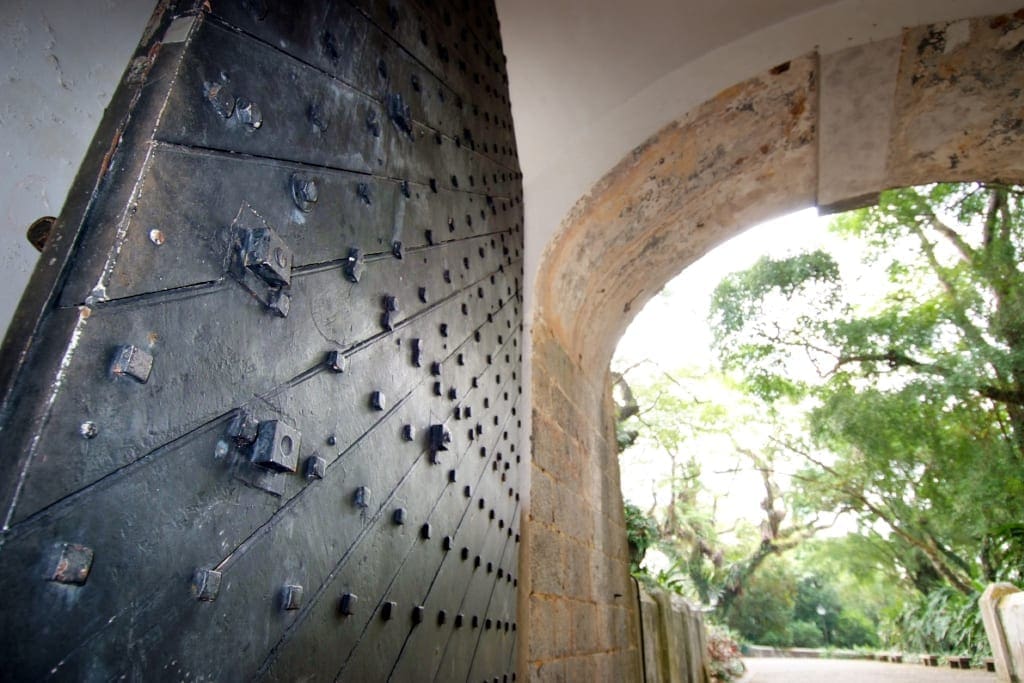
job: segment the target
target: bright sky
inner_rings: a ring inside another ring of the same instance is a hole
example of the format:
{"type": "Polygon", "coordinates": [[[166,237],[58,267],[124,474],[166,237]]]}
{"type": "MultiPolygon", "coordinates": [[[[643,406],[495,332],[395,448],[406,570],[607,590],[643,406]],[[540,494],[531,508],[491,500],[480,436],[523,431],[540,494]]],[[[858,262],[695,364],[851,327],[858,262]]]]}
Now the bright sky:
{"type": "MultiPolygon", "coordinates": [[[[611,368],[621,370],[648,358],[665,371],[686,367],[705,368],[714,363],[707,317],[712,292],[720,280],[729,273],[746,269],[762,256],[782,257],[819,248],[844,257],[851,256],[849,244],[827,232],[828,217],[819,217],[812,208],[756,226],[719,246],[668,283],[662,293],[654,297],[637,316],[619,343],[611,368]]],[[[719,522],[727,527],[739,519],[758,521],[763,514],[759,507],[765,489],[757,472],[726,472],[737,465],[731,442],[726,437],[704,439],[693,445],[701,457],[704,484],[718,493],[719,522]]],[[[655,490],[662,484],[659,500],[663,505],[667,500],[667,490],[663,485],[669,473],[667,458],[658,452],[646,452],[634,447],[620,460],[623,497],[645,510],[651,506],[655,490]]],[[[838,258],[843,272],[847,258],[838,258]]],[[[654,365],[645,364],[642,368],[656,369],[654,365]]]]}

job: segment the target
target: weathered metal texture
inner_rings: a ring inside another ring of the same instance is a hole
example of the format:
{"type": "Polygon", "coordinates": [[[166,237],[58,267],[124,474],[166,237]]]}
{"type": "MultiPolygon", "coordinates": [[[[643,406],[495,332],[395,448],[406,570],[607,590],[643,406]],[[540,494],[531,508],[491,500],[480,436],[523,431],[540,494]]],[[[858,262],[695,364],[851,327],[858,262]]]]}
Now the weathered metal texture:
{"type": "Polygon", "coordinates": [[[521,351],[521,191],[495,12],[487,4],[354,1],[277,3],[260,0],[181,1],[162,4],[124,77],[47,244],[2,351],[4,466],[0,472],[0,590],[6,597],[0,627],[3,678],[16,679],[514,680],[520,469],[518,448],[521,351]]]}

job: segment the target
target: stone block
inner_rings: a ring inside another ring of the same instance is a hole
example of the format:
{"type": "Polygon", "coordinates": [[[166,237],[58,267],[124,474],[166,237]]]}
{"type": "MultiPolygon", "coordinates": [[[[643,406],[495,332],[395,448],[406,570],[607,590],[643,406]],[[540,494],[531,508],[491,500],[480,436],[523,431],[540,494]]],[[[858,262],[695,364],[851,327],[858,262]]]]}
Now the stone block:
{"type": "Polygon", "coordinates": [[[530,615],[531,641],[536,645],[531,651],[531,656],[539,660],[544,660],[564,658],[572,653],[571,636],[571,603],[560,597],[534,597],[531,602],[530,615]]]}
{"type": "Polygon", "coordinates": [[[565,669],[568,680],[575,681],[592,681],[605,680],[597,677],[597,665],[594,656],[583,656],[573,657],[565,660],[565,669]]]}
{"type": "Polygon", "coordinates": [[[542,470],[533,466],[531,473],[531,491],[529,511],[531,520],[539,522],[547,526],[556,526],[556,511],[560,503],[556,483],[542,470]]]}
{"type": "Polygon", "coordinates": [[[600,650],[597,635],[598,630],[596,623],[598,608],[593,604],[586,602],[573,601],[571,609],[573,652],[578,654],[595,652],[600,650]]]}
{"type": "Polygon", "coordinates": [[[530,681],[537,683],[564,683],[570,680],[567,676],[565,665],[565,660],[559,660],[533,663],[530,681]]]}
{"type": "Polygon", "coordinates": [[[532,589],[534,593],[560,596],[565,594],[565,559],[563,549],[564,543],[560,535],[552,529],[546,528],[541,525],[535,525],[531,530],[531,544],[529,562],[532,589]]]}
{"type": "Polygon", "coordinates": [[[1024,128],[1021,124],[1019,94],[1024,87],[1024,71],[1020,67],[1019,54],[1024,36],[1013,17],[995,17],[922,26],[905,31],[895,99],[896,105],[888,162],[889,170],[888,185],[903,186],[929,180],[972,180],[992,177],[993,169],[999,169],[1001,179],[1008,180],[1024,176],[1024,158],[1018,153],[1024,141],[1024,128]]]}
{"type": "Polygon", "coordinates": [[[591,519],[590,506],[572,488],[564,484],[558,490],[556,499],[555,520],[556,527],[568,537],[585,546],[592,547],[594,532],[591,526],[591,519]]]}
{"type": "Polygon", "coordinates": [[[897,38],[857,46],[821,57],[821,98],[819,148],[818,204],[825,211],[842,211],[876,201],[878,188],[885,186],[888,140],[891,133],[897,72],[899,67],[901,40],[897,38]]]}
{"type": "Polygon", "coordinates": [[[583,544],[573,544],[569,552],[569,565],[566,572],[572,574],[572,578],[569,583],[570,596],[576,599],[588,601],[593,600],[591,557],[597,552],[583,544]]]}

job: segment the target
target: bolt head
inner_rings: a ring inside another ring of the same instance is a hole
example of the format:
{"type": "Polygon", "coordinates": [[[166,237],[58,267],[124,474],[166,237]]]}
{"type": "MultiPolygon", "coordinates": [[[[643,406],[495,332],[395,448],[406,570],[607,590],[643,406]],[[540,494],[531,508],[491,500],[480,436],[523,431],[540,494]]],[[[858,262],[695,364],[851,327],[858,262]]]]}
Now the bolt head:
{"type": "Polygon", "coordinates": [[[282,592],[282,608],[288,611],[301,609],[303,593],[303,586],[295,584],[284,585],[282,592]]]}
{"type": "Polygon", "coordinates": [[[262,113],[259,106],[245,98],[240,97],[235,100],[235,113],[237,120],[248,127],[253,130],[261,128],[263,122],[262,113]]]}
{"type": "Polygon", "coordinates": [[[54,549],[54,559],[45,577],[48,581],[79,586],[86,584],[94,557],[94,553],[92,549],[84,545],[73,543],[60,543],[54,549]]]}
{"type": "Polygon", "coordinates": [[[222,573],[212,569],[198,569],[193,576],[192,583],[192,592],[194,597],[200,601],[207,602],[211,602],[216,599],[220,589],[222,580],[222,573]]]}

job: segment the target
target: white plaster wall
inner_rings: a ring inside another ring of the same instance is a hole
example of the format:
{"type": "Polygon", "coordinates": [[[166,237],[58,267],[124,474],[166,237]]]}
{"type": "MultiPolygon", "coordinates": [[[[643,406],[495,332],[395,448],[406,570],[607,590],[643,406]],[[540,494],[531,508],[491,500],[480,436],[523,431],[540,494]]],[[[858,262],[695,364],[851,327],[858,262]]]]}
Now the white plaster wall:
{"type": "Polygon", "coordinates": [[[0,0],[0,146],[3,156],[0,174],[0,267],[6,285],[0,289],[0,335],[4,334],[39,254],[25,239],[25,230],[38,216],[58,215],[87,145],[156,4],[151,0],[0,0]]]}
{"type": "Polygon", "coordinates": [[[825,54],[895,36],[905,27],[969,17],[1016,11],[1022,0],[796,0],[789,2],[758,0],[688,0],[684,2],[665,0],[497,0],[510,81],[510,97],[524,184],[525,232],[525,321],[532,321],[534,281],[543,251],[569,210],[605,172],[657,130],[722,90],[768,68],[816,49],[825,54]]]}

